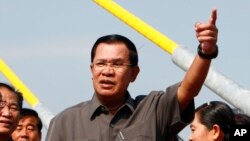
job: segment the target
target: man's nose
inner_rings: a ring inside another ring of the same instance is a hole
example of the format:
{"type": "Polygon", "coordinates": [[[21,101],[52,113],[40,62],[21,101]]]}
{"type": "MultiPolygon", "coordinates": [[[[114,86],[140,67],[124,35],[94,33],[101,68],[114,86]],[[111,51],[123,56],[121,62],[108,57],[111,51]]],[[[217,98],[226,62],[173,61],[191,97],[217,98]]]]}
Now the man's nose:
{"type": "Polygon", "coordinates": [[[109,73],[107,74],[114,73],[115,70],[114,69],[112,65],[106,65],[102,72],[105,73],[109,73]]]}
{"type": "Polygon", "coordinates": [[[4,106],[1,110],[2,110],[2,115],[7,117],[11,116],[11,114],[10,110],[8,106],[4,106]]]}
{"type": "Polygon", "coordinates": [[[21,138],[28,138],[28,134],[26,129],[22,129],[20,134],[21,138]]]}

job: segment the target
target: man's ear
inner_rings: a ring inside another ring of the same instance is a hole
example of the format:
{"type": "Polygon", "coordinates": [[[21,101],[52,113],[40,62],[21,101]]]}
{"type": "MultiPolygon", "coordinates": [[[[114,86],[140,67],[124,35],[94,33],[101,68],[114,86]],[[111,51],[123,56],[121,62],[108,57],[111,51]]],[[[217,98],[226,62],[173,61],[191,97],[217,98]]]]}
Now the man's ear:
{"type": "Polygon", "coordinates": [[[90,68],[90,70],[92,75],[91,79],[93,80],[93,65],[91,63],[90,68]]]}
{"type": "Polygon", "coordinates": [[[91,63],[90,65],[90,69],[92,70],[93,69],[93,65],[91,63]]]}
{"type": "Polygon", "coordinates": [[[133,83],[136,79],[138,74],[139,74],[140,70],[139,66],[133,66],[132,71],[131,83],[132,81],[133,83]]]}

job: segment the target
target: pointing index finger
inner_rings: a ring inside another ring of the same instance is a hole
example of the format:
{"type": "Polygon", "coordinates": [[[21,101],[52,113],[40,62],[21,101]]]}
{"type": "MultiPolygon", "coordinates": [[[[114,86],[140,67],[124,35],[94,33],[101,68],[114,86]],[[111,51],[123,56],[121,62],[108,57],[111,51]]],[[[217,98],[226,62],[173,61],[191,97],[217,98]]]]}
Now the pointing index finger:
{"type": "Polygon", "coordinates": [[[209,18],[209,23],[215,25],[216,24],[217,14],[217,9],[215,8],[213,8],[210,19],[209,18]]]}

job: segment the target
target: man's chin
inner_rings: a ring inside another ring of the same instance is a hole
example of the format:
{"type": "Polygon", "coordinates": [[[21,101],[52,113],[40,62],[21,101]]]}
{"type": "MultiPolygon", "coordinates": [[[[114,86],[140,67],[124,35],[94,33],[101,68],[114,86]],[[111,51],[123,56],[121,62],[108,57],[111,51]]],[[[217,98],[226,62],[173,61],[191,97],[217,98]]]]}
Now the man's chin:
{"type": "Polygon", "coordinates": [[[8,127],[0,127],[0,134],[11,134],[12,132],[12,130],[8,127]]]}
{"type": "Polygon", "coordinates": [[[98,93],[99,96],[104,97],[112,97],[116,95],[116,94],[108,92],[101,92],[103,93],[98,93]]]}

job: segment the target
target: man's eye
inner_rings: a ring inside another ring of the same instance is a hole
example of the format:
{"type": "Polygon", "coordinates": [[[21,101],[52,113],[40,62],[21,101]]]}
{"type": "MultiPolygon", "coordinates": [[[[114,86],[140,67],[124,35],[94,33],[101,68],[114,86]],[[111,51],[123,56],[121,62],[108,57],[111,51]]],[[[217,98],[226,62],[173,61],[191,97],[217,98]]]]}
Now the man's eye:
{"type": "Polygon", "coordinates": [[[114,68],[115,67],[119,67],[123,65],[123,63],[122,63],[116,62],[118,63],[113,63],[114,68]]]}
{"type": "Polygon", "coordinates": [[[31,131],[34,131],[35,129],[35,127],[33,126],[28,126],[28,128],[27,129],[31,131]]]}
{"type": "Polygon", "coordinates": [[[17,127],[15,130],[19,131],[22,130],[22,127],[17,127]]]}
{"type": "Polygon", "coordinates": [[[9,107],[12,111],[13,110],[17,111],[18,110],[18,106],[14,105],[13,105],[9,107]]]}
{"type": "Polygon", "coordinates": [[[98,66],[105,66],[105,63],[99,62],[94,65],[98,66]]]}
{"type": "Polygon", "coordinates": [[[5,106],[6,102],[2,101],[0,101],[0,106],[1,108],[5,106]]]}
{"type": "Polygon", "coordinates": [[[36,130],[33,128],[28,128],[28,130],[32,131],[36,130]]]}

